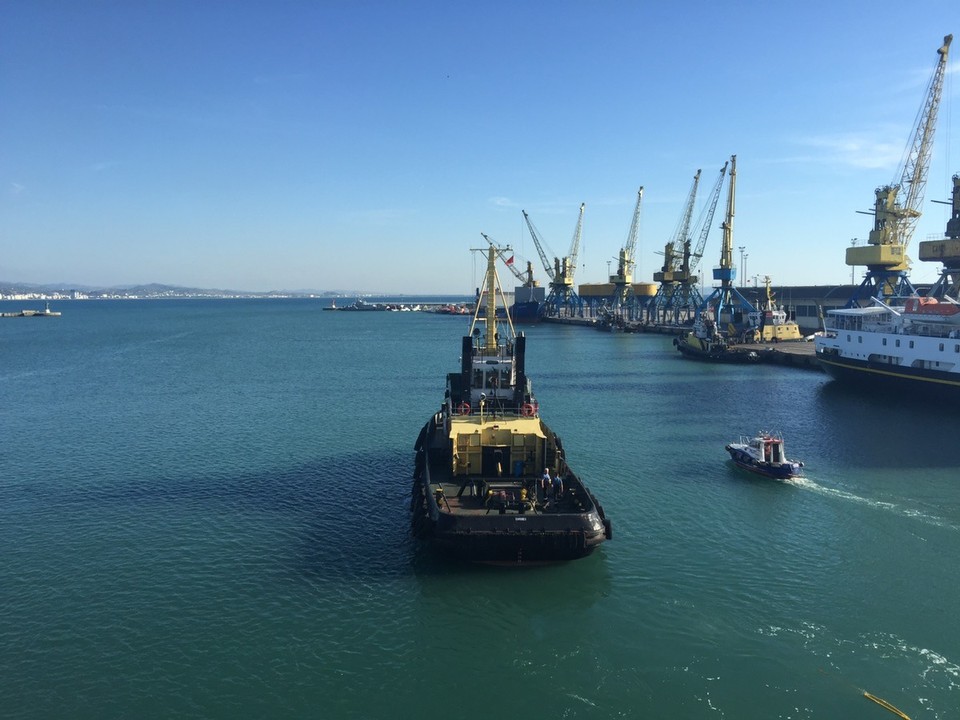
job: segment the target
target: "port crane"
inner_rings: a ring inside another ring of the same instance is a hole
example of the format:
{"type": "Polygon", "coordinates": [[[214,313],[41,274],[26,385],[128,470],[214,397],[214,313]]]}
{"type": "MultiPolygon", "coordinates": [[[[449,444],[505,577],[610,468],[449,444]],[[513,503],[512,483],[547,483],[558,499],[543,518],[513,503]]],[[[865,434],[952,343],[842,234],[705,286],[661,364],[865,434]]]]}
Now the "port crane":
{"type": "Polygon", "coordinates": [[[694,226],[694,231],[683,238],[682,251],[678,254],[676,244],[672,247],[673,263],[669,275],[664,274],[670,283],[665,292],[665,303],[663,309],[663,321],[667,322],[671,314],[675,324],[689,320],[696,316],[704,302],[703,298],[698,288],[699,276],[694,272],[703,256],[726,175],[729,161],[722,166],[709,196],[694,226]],[[698,238],[695,248],[691,249],[691,235],[698,238]]]}
{"type": "Polygon", "coordinates": [[[751,313],[757,312],[755,307],[737,290],[733,282],[736,278],[736,268],[733,261],[733,227],[735,211],[736,171],[736,155],[732,155],[729,162],[730,169],[726,212],[726,216],[721,226],[723,232],[720,265],[713,269],[713,279],[721,283],[700,306],[697,313],[698,319],[705,311],[712,310],[715,320],[719,325],[722,315],[728,314],[730,323],[742,322],[751,313]]]}
{"type": "Polygon", "coordinates": [[[548,316],[559,316],[563,314],[583,316],[583,303],[575,289],[575,273],[580,247],[585,203],[581,203],[577,222],[568,255],[561,259],[555,256],[552,266],[544,249],[545,243],[524,209],[522,213],[549,280],[549,293],[545,302],[544,313],[548,316]]]}
{"type": "Polygon", "coordinates": [[[614,314],[621,314],[624,309],[628,309],[634,296],[633,289],[633,271],[635,264],[635,251],[638,237],[642,203],[644,189],[642,185],[638,190],[637,198],[626,242],[619,252],[618,257],[617,273],[609,276],[609,281],[613,288],[609,303],[614,314]]]}
{"type": "Polygon", "coordinates": [[[939,57],[918,116],[914,131],[898,170],[898,180],[876,189],[874,209],[865,213],[874,215],[874,226],[869,234],[867,245],[847,248],[846,253],[846,265],[867,267],[864,279],[848,302],[846,307],[859,307],[862,300],[869,303],[873,297],[889,302],[894,298],[902,298],[917,294],[907,275],[910,265],[906,251],[921,213],[920,207],[924,196],[936,123],[952,35],[947,35],[937,52],[939,57]]]}
{"type": "Polygon", "coordinates": [[[685,243],[680,273],[676,277],[680,287],[675,296],[675,306],[680,310],[685,310],[686,319],[696,315],[697,308],[704,303],[698,287],[699,277],[694,272],[702,259],[715,214],[729,162],[725,162],[720,171],[707,203],[703,209],[696,225],[698,239],[696,247],[691,253],[689,237],[685,243]]]}
{"type": "Polygon", "coordinates": [[[524,287],[536,287],[540,284],[534,279],[532,262],[526,260],[526,270],[522,271],[517,268],[513,258],[515,257],[510,245],[500,246],[484,233],[480,232],[481,235],[497,253],[497,255],[503,259],[505,267],[511,272],[524,287]]]}
{"type": "MultiPolygon", "coordinates": [[[[677,251],[681,248],[686,248],[689,253],[689,236],[692,217],[702,170],[698,169],[694,177],[690,192],[682,214],[676,230],[670,241],[666,243],[663,253],[664,261],[661,270],[654,273],[653,280],[659,284],[652,308],[654,322],[668,322],[669,309],[672,305],[679,286],[676,276],[680,272],[683,260],[683,255],[677,251]]],[[[677,318],[673,317],[673,322],[677,322],[677,318]]]]}
{"type": "Polygon", "coordinates": [[[952,176],[953,185],[952,202],[934,201],[952,205],[951,217],[947,222],[944,238],[939,240],[928,240],[920,243],[919,256],[921,261],[943,262],[943,268],[939,279],[926,295],[941,300],[948,297],[960,301],[960,173],[952,176]]]}

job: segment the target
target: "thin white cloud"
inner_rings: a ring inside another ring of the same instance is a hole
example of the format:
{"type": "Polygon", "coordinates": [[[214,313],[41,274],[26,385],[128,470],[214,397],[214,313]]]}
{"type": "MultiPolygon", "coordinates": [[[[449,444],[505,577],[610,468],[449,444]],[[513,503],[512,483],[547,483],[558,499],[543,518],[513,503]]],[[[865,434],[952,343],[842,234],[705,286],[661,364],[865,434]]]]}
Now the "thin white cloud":
{"type": "Polygon", "coordinates": [[[91,169],[94,172],[101,172],[103,171],[119,165],[119,162],[115,161],[103,161],[92,164],[91,169]]]}
{"type": "Polygon", "coordinates": [[[870,132],[828,134],[798,138],[793,143],[806,149],[794,155],[770,159],[768,162],[783,164],[805,163],[841,166],[859,169],[873,169],[896,168],[903,158],[905,133],[901,128],[870,132]],[[902,138],[895,142],[892,138],[902,138]]]}
{"type": "Polygon", "coordinates": [[[10,193],[15,196],[19,195],[26,189],[24,185],[16,182],[10,182],[10,193]]]}

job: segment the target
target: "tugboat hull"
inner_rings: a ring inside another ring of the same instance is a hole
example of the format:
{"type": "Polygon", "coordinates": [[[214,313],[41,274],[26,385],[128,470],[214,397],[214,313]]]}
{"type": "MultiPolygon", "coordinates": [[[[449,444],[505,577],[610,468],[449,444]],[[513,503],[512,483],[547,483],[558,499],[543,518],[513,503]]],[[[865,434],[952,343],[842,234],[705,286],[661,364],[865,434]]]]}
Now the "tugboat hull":
{"type": "Polygon", "coordinates": [[[446,552],[466,561],[491,564],[510,564],[553,563],[578,559],[588,556],[605,538],[602,528],[598,534],[586,527],[586,523],[582,523],[585,527],[575,530],[561,530],[549,531],[531,526],[522,529],[506,528],[502,530],[460,528],[447,531],[434,531],[433,543],[446,552]]]}
{"type": "Polygon", "coordinates": [[[759,361],[759,356],[756,351],[750,350],[731,349],[724,343],[711,343],[695,338],[675,338],[673,342],[680,353],[686,357],[709,362],[726,363],[753,363],[759,361]]]}
{"type": "Polygon", "coordinates": [[[413,534],[450,554],[466,561],[495,564],[522,564],[561,562],[585,557],[604,541],[612,537],[612,527],[602,508],[576,475],[570,472],[565,476],[563,494],[559,497],[549,496],[538,487],[536,478],[510,477],[485,477],[455,478],[448,472],[450,457],[442,440],[443,430],[434,417],[424,426],[418,443],[411,502],[413,534]]]}

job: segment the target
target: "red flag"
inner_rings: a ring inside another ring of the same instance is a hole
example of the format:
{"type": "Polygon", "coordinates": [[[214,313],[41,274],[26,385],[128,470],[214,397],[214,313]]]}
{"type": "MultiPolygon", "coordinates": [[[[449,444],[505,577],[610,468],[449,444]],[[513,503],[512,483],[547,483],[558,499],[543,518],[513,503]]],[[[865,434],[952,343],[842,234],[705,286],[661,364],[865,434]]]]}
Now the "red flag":
{"type": "Polygon", "coordinates": [[[514,257],[513,254],[510,258],[505,261],[505,265],[509,266],[513,265],[514,261],[514,257]]]}

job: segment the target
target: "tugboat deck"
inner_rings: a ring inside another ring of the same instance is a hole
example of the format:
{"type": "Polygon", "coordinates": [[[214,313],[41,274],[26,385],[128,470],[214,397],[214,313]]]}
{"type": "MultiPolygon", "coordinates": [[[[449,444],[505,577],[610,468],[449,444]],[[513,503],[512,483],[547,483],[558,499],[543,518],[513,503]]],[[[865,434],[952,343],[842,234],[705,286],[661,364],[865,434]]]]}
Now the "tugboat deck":
{"type": "Polygon", "coordinates": [[[496,514],[517,515],[557,515],[567,513],[580,513],[586,510],[584,503],[580,501],[577,489],[572,487],[567,490],[560,499],[545,498],[538,492],[536,497],[531,493],[525,501],[520,499],[522,488],[533,486],[534,480],[506,482],[499,478],[487,479],[475,478],[476,486],[472,487],[469,483],[463,486],[463,494],[459,495],[462,486],[457,483],[433,483],[434,487],[442,488],[443,496],[440,505],[453,515],[469,515],[480,516],[496,514]],[[474,494],[475,487],[483,488],[479,494],[474,494]],[[505,492],[505,498],[498,495],[501,491],[505,492]],[[492,491],[493,495],[487,496],[486,490],[492,491]]]}

